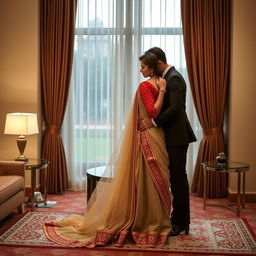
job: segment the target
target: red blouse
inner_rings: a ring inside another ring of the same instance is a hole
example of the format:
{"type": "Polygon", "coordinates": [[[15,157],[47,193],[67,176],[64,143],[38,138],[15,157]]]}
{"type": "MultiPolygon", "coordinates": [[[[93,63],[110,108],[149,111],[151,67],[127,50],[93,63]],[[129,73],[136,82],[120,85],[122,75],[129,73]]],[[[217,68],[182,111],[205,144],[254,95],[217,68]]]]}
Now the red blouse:
{"type": "Polygon", "coordinates": [[[140,82],[139,89],[140,95],[148,113],[152,118],[156,118],[157,117],[159,113],[157,111],[154,107],[154,105],[157,99],[159,93],[157,89],[150,83],[146,81],[145,81],[141,83],[140,82]]]}

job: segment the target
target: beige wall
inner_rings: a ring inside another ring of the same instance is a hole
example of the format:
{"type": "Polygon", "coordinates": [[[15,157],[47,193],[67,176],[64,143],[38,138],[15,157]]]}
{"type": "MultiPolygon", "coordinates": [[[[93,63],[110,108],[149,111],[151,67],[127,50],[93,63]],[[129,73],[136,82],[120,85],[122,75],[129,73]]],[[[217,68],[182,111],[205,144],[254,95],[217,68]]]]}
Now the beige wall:
{"type": "MultiPolygon", "coordinates": [[[[256,0],[233,0],[232,33],[232,49],[231,53],[232,57],[231,64],[231,89],[230,93],[231,97],[230,111],[229,150],[229,158],[233,160],[237,160],[250,163],[251,167],[247,175],[246,184],[246,192],[249,193],[256,194],[256,111],[256,102],[255,98],[256,94],[256,33],[255,35],[256,27],[256,0]]],[[[235,191],[236,185],[236,177],[232,176],[230,180],[230,186],[231,192],[235,191]]]]}
{"type": "MultiPolygon", "coordinates": [[[[38,99],[39,89],[39,58],[38,35],[39,31],[38,26],[38,0],[1,0],[0,5],[0,91],[0,159],[14,159],[18,154],[18,149],[16,143],[17,135],[4,135],[4,126],[6,113],[11,112],[30,112],[39,113],[39,103],[38,99]]],[[[38,135],[27,136],[27,144],[25,152],[26,157],[35,158],[39,155],[38,144],[38,135]]],[[[26,185],[30,183],[29,172],[27,172],[26,185]]]]}

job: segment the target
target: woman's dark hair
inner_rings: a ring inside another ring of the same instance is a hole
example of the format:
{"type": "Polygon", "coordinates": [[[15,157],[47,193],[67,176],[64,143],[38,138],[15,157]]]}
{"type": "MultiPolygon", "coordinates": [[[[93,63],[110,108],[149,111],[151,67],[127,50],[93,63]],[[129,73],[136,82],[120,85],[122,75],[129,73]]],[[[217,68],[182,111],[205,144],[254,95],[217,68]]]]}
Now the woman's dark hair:
{"type": "Polygon", "coordinates": [[[153,69],[153,73],[155,73],[152,75],[158,75],[158,76],[160,75],[158,71],[157,70],[157,65],[158,59],[156,55],[150,52],[144,54],[139,57],[139,60],[143,62],[143,64],[147,65],[148,67],[153,69]]]}
{"type": "Polygon", "coordinates": [[[145,54],[152,53],[159,59],[157,60],[163,61],[166,65],[167,61],[166,56],[164,51],[160,48],[158,47],[155,47],[151,48],[145,52],[145,54]]]}

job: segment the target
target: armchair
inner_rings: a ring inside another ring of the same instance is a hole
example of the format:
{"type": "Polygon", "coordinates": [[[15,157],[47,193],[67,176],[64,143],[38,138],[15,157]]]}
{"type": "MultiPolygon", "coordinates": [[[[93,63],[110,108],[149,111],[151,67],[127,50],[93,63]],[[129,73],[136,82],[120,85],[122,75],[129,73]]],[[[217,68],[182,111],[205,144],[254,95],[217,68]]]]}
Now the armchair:
{"type": "Polygon", "coordinates": [[[20,161],[0,161],[0,221],[4,218],[17,208],[19,213],[24,213],[24,204],[25,186],[24,182],[25,176],[25,163],[20,161]]]}

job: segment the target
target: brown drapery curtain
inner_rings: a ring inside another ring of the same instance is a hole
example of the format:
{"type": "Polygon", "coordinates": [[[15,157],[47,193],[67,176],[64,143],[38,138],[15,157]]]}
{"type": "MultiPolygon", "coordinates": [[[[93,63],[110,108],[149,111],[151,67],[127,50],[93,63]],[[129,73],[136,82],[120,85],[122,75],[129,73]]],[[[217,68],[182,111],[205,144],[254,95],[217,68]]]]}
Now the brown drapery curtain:
{"type": "Polygon", "coordinates": [[[75,23],[75,19],[77,0],[40,0],[40,51],[41,73],[41,81],[43,101],[43,113],[46,125],[46,130],[43,138],[42,149],[42,158],[49,160],[50,162],[48,169],[47,186],[48,193],[61,193],[68,188],[68,178],[65,153],[60,133],[60,131],[63,120],[69,91],[73,60],[75,23]]]}
{"type": "MultiPolygon", "coordinates": [[[[200,143],[192,184],[191,191],[199,196],[203,196],[203,169],[201,163],[208,160],[214,160],[219,152],[224,152],[224,144],[223,125],[226,97],[228,85],[230,62],[230,34],[231,4],[230,0],[181,0],[181,6],[185,51],[187,66],[191,89],[195,106],[204,134],[204,136],[200,143]]],[[[227,196],[228,178],[227,174],[210,173],[208,180],[207,196],[215,198],[227,196]]]]}

